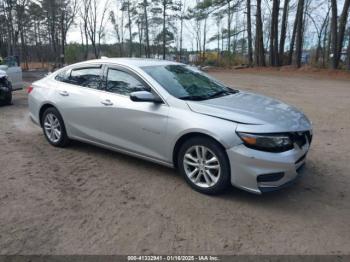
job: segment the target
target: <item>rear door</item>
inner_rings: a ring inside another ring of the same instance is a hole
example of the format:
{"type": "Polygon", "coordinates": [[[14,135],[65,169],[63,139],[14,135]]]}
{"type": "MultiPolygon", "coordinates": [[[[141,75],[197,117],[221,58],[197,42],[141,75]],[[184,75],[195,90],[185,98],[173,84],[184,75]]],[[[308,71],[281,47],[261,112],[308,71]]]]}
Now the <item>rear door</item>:
{"type": "Polygon", "coordinates": [[[56,80],[60,82],[56,90],[56,103],[63,117],[69,136],[73,138],[79,138],[91,141],[103,142],[103,134],[104,112],[107,108],[100,102],[105,100],[105,93],[102,89],[103,65],[85,65],[81,67],[77,67],[67,71],[64,71],[56,76],[56,80]]]}

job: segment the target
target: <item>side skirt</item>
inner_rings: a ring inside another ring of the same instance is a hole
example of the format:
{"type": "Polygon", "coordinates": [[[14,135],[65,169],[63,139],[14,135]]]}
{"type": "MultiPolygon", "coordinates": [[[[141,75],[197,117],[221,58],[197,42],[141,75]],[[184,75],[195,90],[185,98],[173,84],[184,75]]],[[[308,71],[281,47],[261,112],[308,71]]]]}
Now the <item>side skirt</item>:
{"type": "Polygon", "coordinates": [[[174,168],[174,167],[173,163],[166,162],[158,159],[147,156],[137,153],[124,149],[116,147],[110,146],[100,143],[86,139],[85,139],[78,137],[72,136],[68,138],[75,140],[90,144],[96,146],[100,147],[113,151],[121,153],[128,155],[145,160],[158,164],[162,165],[167,167],[174,168]]]}

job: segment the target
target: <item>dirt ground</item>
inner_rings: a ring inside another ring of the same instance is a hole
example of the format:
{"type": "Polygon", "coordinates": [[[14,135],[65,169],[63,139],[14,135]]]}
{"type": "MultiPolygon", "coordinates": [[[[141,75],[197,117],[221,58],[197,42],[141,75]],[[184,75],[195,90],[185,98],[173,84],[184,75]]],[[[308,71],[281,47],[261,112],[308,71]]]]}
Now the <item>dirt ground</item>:
{"type": "Polygon", "coordinates": [[[124,155],[76,142],[66,149],[54,148],[47,143],[40,129],[29,121],[25,90],[14,92],[14,105],[0,108],[0,254],[305,254],[350,254],[350,80],[331,80],[326,77],[305,76],[247,71],[225,71],[212,74],[233,87],[254,91],[277,98],[301,108],[314,123],[314,139],[304,172],[304,177],[292,187],[276,193],[258,196],[233,188],[221,196],[211,197],[194,192],[173,170],[124,155]]]}

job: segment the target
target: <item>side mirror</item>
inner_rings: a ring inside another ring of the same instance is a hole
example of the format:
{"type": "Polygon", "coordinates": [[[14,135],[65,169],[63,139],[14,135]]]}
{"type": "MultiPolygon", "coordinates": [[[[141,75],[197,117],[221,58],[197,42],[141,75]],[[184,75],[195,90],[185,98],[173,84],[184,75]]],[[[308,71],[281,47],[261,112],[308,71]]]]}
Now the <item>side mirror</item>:
{"type": "Polygon", "coordinates": [[[148,91],[135,91],[137,92],[132,92],[130,95],[130,99],[135,102],[148,102],[159,103],[163,103],[163,101],[157,96],[156,96],[152,93],[148,91]]]}

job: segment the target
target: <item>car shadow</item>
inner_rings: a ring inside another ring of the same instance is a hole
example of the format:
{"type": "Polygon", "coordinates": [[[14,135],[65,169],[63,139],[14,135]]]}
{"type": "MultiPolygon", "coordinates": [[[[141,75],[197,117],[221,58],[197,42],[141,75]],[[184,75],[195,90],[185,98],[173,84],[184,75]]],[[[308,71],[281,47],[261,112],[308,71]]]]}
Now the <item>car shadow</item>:
{"type": "MultiPolygon", "coordinates": [[[[314,170],[310,166],[306,165],[301,172],[301,178],[296,181],[295,183],[288,187],[280,190],[262,194],[260,195],[251,193],[235,187],[230,186],[222,193],[212,197],[224,201],[237,201],[254,205],[258,204],[267,207],[275,207],[279,206],[282,207],[286,202],[295,201],[311,201],[311,199],[317,198],[318,194],[323,192],[316,186],[314,186],[313,175],[314,170]],[[311,194],[314,196],[305,198],[305,196],[311,194]]],[[[185,180],[178,174],[176,170],[162,165],[114,151],[78,141],[72,141],[70,146],[66,149],[84,152],[104,158],[116,158],[124,164],[127,165],[137,166],[140,170],[154,170],[164,175],[168,175],[174,178],[182,181],[183,185],[187,187],[185,180]]],[[[189,187],[188,185],[188,190],[193,190],[189,187]]]]}
{"type": "Polygon", "coordinates": [[[149,161],[126,154],[105,148],[82,142],[76,140],[72,140],[68,148],[66,149],[71,149],[75,150],[84,151],[88,153],[97,154],[103,158],[109,157],[114,158],[118,158],[118,160],[130,165],[136,165],[140,168],[152,169],[152,168],[163,173],[174,175],[176,175],[176,170],[150,161],[149,161]]]}

